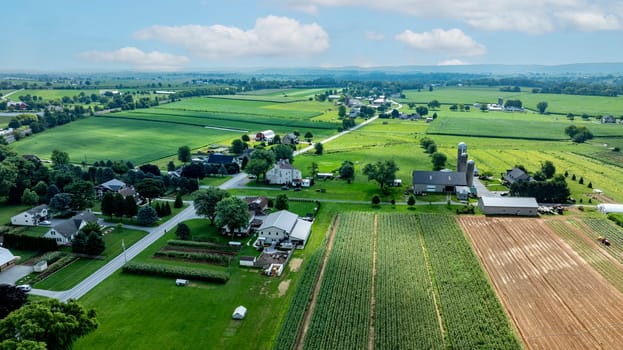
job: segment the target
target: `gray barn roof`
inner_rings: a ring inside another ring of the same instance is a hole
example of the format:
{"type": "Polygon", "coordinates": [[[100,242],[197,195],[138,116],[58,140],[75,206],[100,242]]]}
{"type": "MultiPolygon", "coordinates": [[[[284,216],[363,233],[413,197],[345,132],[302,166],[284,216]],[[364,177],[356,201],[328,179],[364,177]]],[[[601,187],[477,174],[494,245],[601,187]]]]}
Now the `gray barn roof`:
{"type": "Polygon", "coordinates": [[[125,183],[121,181],[116,179],[113,179],[98,185],[98,187],[105,188],[111,191],[117,192],[118,191],[122,188],[126,186],[126,184],[125,183]]]}
{"type": "Polygon", "coordinates": [[[452,186],[467,186],[466,175],[464,172],[457,172],[423,171],[419,171],[415,170],[417,171],[413,171],[413,184],[441,185],[452,186]]]}
{"type": "Polygon", "coordinates": [[[62,222],[53,227],[54,231],[55,231],[65,237],[68,238],[77,233],[83,221],[90,222],[97,222],[98,218],[94,214],[90,212],[86,211],[79,213],[69,219],[62,222]]]}
{"type": "Polygon", "coordinates": [[[289,234],[296,223],[298,215],[285,210],[280,210],[282,211],[275,212],[268,215],[259,229],[260,230],[271,227],[275,227],[281,229],[285,231],[289,234]]]}

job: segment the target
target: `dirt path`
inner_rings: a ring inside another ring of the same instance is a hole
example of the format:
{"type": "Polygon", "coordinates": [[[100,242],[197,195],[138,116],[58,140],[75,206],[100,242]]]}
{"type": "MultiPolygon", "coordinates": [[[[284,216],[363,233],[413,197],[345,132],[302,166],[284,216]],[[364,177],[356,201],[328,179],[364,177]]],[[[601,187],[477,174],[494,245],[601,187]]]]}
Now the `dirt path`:
{"type": "Polygon", "coordinates": [[[304,343],[305,339],[316,302],[320,289],[324,275],[326,264],[331,252],[333,245],[334,241],[335,233],[339,224],[339,216],[340,215],[336,216],[331,229],[329,233],[329,238],[323,259],[321,263],[320,272],[314,288],[311,300],[308,308],[305,313],[304,320],[301,330],[300,334],[297,341],[296,348],[298,350],[302,350],[304,343]]]}
{"type": "Polygon", "coordinates": [[[370,320],[368,338],[368,350],[374,350],[375,346],[375,308],[376,304],[375,291],[375,285],[377,269],[376,270],[377,254],[377,242],[378,215],[375,215],[374,219],[373,240],[373,254],[372,275],[371,288],[370,311],[369,318],[370,320]]]}

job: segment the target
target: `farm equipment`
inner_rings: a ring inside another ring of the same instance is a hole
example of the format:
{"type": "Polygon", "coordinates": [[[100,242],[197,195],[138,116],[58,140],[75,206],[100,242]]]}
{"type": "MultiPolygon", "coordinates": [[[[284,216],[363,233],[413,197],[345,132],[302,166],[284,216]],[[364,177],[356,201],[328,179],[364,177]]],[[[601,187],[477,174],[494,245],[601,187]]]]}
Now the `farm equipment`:
{"type": "Polygon", "coordinates": [[[601,243],[607,246],[610,246],[610,243],[608,239],[604,237],[600,236],[599,235],[598,239],[601,243]]]}

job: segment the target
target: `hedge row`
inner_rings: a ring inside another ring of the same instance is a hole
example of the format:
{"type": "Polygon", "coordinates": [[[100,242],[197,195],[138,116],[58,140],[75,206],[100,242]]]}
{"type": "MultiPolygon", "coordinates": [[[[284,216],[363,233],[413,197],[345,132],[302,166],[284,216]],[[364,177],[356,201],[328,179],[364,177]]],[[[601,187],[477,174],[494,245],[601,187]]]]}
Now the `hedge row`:
{"type": "Polygon", "coordinates": [[[232,247],[220,244],[208,242],[189,241],[179,240],[168,240],[166,245],[175,246],[190,247],[203,248],[212,249],[216,249],[224,251],[230,251],[235,252],[241,249],[238,247],[232,247]]]}
{"type": "Polygon", "coordinates": [[[144,275],[150,275],[166,277],[181,278],[206,281],[225,284],[228,280],[229,276],[223,272],[209,271],[201,269],[186,267],[157,264],[147,263],[137,263],[131,262],[123,265],[123,272],[144,275]]]}
{"type": "Polygon", "coordinates": [[[3,245],[8,248],[23,250],[30,250],[46,252],[49,251],[54,251],[59,250],[56,241],[52,239],[41,237],[35,237],[23,235],[11,234],[4,234],[4,238],[3,245]]]}
{"type": "Polygon", "coordinates": [[[217,254],[213,253],[189,252],[181,251],[170,250],[166,251],[157,251],[154,255],[157,257],[163,257],[183,259],[213,263],[225,265],[225,266],[229,264],[230,257],[226,255],[217,254]]]}

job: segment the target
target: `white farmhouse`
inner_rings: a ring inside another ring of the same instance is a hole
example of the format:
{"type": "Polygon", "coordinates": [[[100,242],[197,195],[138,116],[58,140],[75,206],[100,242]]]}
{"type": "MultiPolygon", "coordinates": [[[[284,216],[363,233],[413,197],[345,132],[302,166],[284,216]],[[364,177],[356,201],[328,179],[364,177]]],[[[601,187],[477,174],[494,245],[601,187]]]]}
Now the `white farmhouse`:
{"type": "Polygon", "coordinates": [[[43,237],[53,239],[57,242],[57,245],[70,245],[74,237],[78,232],[81,229],[88,223],[93,222],[98,222],[98,219],[92,212],[84,211],[56,225],[47,232],[45,233],[43,237]]]}
{"type": "Polygon", "coordinates": [[[269,184],[288,184],[300,181],[302,177],[301,171],[293,167],[287,159],[282,159],[277,162],[266,174],[266,179],[269,184]]]}
{"type": "Polygon", "coordinates": [[[269,214],[263,222],[261,227],[258,230],[258,238],[268,244],[284,242],[289,242],[293,245],[304,247],[311,231],[311,222],[301,219],[295,214],[286,210],[282,210],[277,212],[269,214]]]}
{"type": "Polygon", "coordinates": [[[47,205],[43,204],[28,210],[16,215],[11,218],[11,224],[18,226],[37,226],[42,221],[49,220],[49,211],[47,205]]]}

